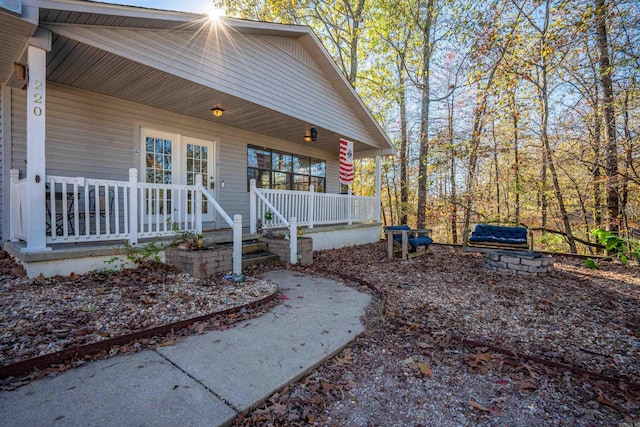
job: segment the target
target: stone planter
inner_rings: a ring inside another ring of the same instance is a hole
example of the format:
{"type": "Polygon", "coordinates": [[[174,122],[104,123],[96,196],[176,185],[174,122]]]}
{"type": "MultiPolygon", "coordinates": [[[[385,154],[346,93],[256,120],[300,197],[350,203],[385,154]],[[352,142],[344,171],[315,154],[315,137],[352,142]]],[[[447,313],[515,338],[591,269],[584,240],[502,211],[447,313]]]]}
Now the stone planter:
{"type": "MultiPolygon", "coordinates": [[[[258,240],[267,244],[269,252],[279,257],[280,260],[286,262],[290,262],[290,240],[271,238],[262,237],[258,240]]],[[[299,254],[298,259],[300,264],[307,266],[313,264],[313,239],[309,237],[297,237],[297,249],[299,254]]]]}
{"type": "Polygon", "coordinates": [[[166,263],[176,267],[182,271],[191,275],[196,278],[204,278],[227,272],[232,271],[233,267],[232,254],[233,256],[233,249],[224,247],[213,247],[200,250],[179,249],[174,247],[166,248],[165,255],[166,263]]]}

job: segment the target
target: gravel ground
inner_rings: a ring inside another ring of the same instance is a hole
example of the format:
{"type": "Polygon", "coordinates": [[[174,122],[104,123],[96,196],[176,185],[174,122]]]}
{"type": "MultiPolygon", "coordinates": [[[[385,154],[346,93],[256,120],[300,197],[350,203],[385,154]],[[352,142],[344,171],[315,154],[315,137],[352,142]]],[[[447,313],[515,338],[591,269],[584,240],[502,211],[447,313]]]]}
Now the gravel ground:
{"type": "MultiPolygon", "coordinates": [[[[263,271],[275,268],[293,268],[303,273],[329,277],[373,294],[374,300],[363,319],[367,329],[349,347],[301,380],[282,389],[256,410],[236,418],[235,425],[402,426],[504,426],[640,426],[640,268],[602,262],[600,271],[587,269],[580,258],[557,256],[555,276],[524,279],[485,271],[482,255],[463,252],[458,248],[434,245],[431,255],[405,262],[398,259],[387,260],[385,243],[315,253],[314,265],[308,268],[279,265],[251,270],[245,289],[218,279],[201,282],[163,266],[157,265],[113,275],[88,275],[30,281],[22,277],[21,269],[0,252],[0,355],[2,364],[72,345],[86,343],[255,300],[274,291],[273,285],[260,279],[263,271]]],[[[232,328],[237,321],[264,314],[274,303],[257,310],[195,324],[180,334],[202,333],[209,328],[232,328]]],[[[147,345],[170,344],[181,338],[173,334],[123,346],[102,356],[138,350],[147,345]]],[[[16,387],[37,376],[0,384],[0,388],[16,387]]]]}
{"type": "Polygon", "coordinates": [[[347,281],[347,285],[373,290],[376,300],[365,317],[366,331],[339,355],[297,383],[286,387],[255,411],[238,418],[235,425],[406,426],[485,426],[502,425],[525,426],[604,426],[640,426],[640,393],[631,384],[640,385],[640,268],[602,263],[602,270],[588,270],[582,259],[558,256],[554,277],[522,278],[485,271],[483,255],[463,252],[458,248],[434,245],[431,255],[404,262],[398,259],[387,260],[384,243],[319,253],[307,273],[337,277],[333,273],[347,274],[363,280],[371,287],[347,281]],[[595,372],[601,375],[584,375],[562,368],[558,364],[595,372]],[[611,376],[625,380],[607,380],[602,376],[611,376]]]}

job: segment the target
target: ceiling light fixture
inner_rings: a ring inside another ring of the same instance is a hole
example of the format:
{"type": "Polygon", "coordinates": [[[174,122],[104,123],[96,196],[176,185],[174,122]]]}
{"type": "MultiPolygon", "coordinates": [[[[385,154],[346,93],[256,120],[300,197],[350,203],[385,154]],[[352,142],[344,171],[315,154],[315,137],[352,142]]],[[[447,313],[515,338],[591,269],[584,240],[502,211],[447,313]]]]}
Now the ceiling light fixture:
{"type": "Polygon", "coordinates": [[[214,117],[220,117],[223,115],[224,111],[225,110],[219,107],[213,107],[215,108],[211,109],[211,112],[214,117]]]}

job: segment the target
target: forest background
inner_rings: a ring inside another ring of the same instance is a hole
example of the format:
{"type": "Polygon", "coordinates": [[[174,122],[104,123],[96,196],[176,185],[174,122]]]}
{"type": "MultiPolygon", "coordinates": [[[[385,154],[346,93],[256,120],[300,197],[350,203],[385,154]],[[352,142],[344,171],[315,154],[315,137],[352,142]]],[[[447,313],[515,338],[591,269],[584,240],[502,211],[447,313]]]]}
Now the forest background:
{"type": "MultiPolygon", "coordinates": [[[[601,228],[618,232],[624,237],[640,232],[640,120],[640,3],[636,0],[487,0],[222,0],[227,16],[264,21],[308,25],[313,29],[396,146],[398,154],[383,160],[382,214],[385,225],[406,223],[419,228],[431,228],[437,242],[461,243],[473,222],[521,223],[535,231],[536,249],[585,253],[598,252],[592,231],[601,228]]],[[[365,159],[357,162],[353,194],[374,195],[375,163],[365,159]]]]}

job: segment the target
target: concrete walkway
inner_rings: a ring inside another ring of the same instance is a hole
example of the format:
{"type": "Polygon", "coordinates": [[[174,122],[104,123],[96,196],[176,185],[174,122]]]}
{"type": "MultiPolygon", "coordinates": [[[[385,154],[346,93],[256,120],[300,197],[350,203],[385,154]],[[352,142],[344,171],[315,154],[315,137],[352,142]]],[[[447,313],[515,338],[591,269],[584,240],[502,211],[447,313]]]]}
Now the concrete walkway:
{"type": "Polygon", "coordinates": [[[56,376],[35,381],[16,390],[0,393],[0,426],[213,426],[230,424],[238,413],[256,406],[286,384],[300,378],[338,352],[364,329],[359,319],[370,300],[370,296],[326,279],[309,277],[288,271],[274,271],[264,276],[280,286],[281,290],[289,299],[261,317],[242,322],[227,331],[213,331],[190,337],[176,345],[89,363],[56,376]]]}

